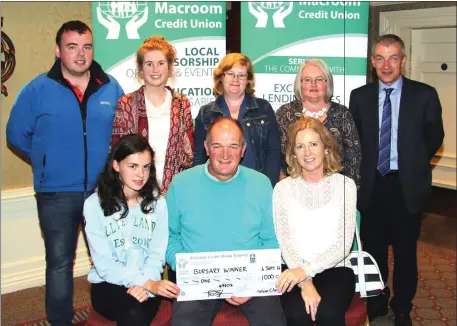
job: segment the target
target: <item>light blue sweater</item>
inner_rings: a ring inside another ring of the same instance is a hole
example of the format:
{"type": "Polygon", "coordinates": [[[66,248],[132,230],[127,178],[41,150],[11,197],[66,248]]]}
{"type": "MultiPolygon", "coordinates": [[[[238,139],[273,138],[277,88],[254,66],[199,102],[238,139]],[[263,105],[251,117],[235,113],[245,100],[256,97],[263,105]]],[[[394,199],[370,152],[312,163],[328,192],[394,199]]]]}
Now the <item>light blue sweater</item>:
{"type": "Polygon", "coordinates": [[[226,182],[219,182],[210,175],[207,170],[207,164],[203,164],[184,171],[175,176],[167,193],[167,201],[169,221],[169,241],[166,256],[167,263],[176,271],[175,253],[206,252],[279,248],[274,229],[272,211],[272,188],[271,183],[265,175],[248,168],[240,166],[237,174],[230,180],[226,182]]]}
{"type": "Polygon", "coordinates": [[[148,214],[143,213],[139,204],[135,208],[130,208],[127,216],[119,220],[120,213],[116,213],[110,216],[105,216],[99,202],[98,194],[94,193],[85,201],[84,206],[85,229],[92,259],[94,265],[89,272],[88,281],[92,283],[106,282],[127,287],[135,285],[143,286],[146,281],[151,280],[155,281],[160,280],[165,262],[165,255],[168,239],[168,217],[166,200],[162,197],[158,200],[153,212],[148,214]]]}

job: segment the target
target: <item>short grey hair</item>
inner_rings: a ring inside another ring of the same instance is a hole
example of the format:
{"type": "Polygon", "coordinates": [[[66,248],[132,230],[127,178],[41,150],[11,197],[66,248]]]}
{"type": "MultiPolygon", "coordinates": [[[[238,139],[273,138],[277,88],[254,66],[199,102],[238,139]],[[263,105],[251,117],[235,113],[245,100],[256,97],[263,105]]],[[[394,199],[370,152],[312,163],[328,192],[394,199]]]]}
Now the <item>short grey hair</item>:
{"type": "Polygon", "coordinates": [[[386,34],[378,37],[375,42],[373,42],[371,49],[371,54],[374,58],[375,54],[375,49],[378,44],[382,44],[383,45],[388,46],[394,43],[399,43],[401,47],[402,57],[406,57],[405,46],[403,40],[398,36],[394,34],[386,34]]]}
{"type": "Polygon", "coordinates": [[[245,142],[244,133],[243,127],[239,121],[230,117],[225,116],[222,116],[218,117],[209,124],[206,135],[206,141],[209,146],[211,143],[211,134],[212,130],[215,126],[224,122],[228,122],[235,126],[236,129],[238,129],[241,135],[241,145],[243,146],[245,142]]]}
{"type": "Polygon", "coordinates": [[[298,100],[303,101],[302,94],[302,88],[301,75],[306,66],[311,65],[315,66],[321,70],[323,74],[327,84],[326,97],[326,103],[330,102],[333,95],[334,89],[333,77],[331,72],[327,64],[323,60],[319,59],[306,59],[300,66],[298,70],[295,78],[294,87],[294,92],[295,96],[298,100]]]}

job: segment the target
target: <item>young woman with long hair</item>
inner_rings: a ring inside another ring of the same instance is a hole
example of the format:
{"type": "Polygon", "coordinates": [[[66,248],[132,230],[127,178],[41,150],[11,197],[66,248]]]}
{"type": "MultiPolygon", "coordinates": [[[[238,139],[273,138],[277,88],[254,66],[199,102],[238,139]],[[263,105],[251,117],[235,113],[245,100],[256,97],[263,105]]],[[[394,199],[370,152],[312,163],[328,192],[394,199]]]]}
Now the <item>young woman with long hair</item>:
{"type": "Polygon", "coordinates": [[[175,284],[167,280],[161,280],[168,241],[168,215],[166,202],[160,192],[153,160],[154,152],[145,137],[134,134],[122,137],[111,150],[105,167],[99,179],[97,191],[86,200],[84,206],[85,229],[93,264],[88,276],[91,286],[91,299],[94,309],[104,317],[117,322],[119,326],[125,325],[134,326],[148,326],[157,312],[160,304],[159,296],[174,298],[178,295],[179,289],[175,284]]]}

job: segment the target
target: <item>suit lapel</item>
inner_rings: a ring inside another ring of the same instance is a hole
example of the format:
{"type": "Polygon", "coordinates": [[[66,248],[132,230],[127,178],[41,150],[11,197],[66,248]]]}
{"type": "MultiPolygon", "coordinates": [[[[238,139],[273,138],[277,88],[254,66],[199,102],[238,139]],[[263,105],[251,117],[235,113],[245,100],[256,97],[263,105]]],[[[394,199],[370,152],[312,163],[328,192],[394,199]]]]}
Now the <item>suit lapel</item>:
{"type": "Polygon", "coordinates": [[[367,117],[365,120],[369,125],[369,130],[371,130],[372,143],[378,151],[379,143],[379,91],[379,87],[378,82],[374,82],[370,84],[370,85],[366,93],[366,103],[367,117]]]}
{"type": "Polygon", "coordinates": [[[411,98],[412,94],[411,89],[411,83],[409,79],[403,77],[403,84],[401,94],[400,104],[399,111],[398,132],[397,147],[401,137],[404,135],[404,134],[410,121],[409,121],[411,113],[410,110],[412,110],[411,103],[411,98]]]}

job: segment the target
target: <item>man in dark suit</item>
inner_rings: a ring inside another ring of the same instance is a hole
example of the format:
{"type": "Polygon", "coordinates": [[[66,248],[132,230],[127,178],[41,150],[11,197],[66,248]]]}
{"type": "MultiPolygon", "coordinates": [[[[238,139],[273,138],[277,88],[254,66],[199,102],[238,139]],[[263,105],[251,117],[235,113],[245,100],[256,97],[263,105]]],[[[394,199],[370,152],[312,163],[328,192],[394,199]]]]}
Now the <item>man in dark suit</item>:
{"type": "MultiPolygon", "coordinates": [[[[394,296],[389,303],[395,315],[395,326],[412,325],[410,313],[417,286],[418,273],[416,252],[421,223],[421,216],[424,210],[427,198],[431,190],[431,166],[430,161],[440,147],[444,137],[441,105],[436,90],[431,86],[405,78],[400,72],[407,60],[403,41],[397,35],[387,34],[379,38],[373,45],[371,59],[379,80],[356,89],[352,91],[349,106],[359,132],[362,150],[361,185],[358,195],[358,208],[361,213],[361,233],[364,249],[372,255],[378,263],[384,282],[387,283],[388,273],[388,244],[392,245],[394,256],[393,287],[394,296]]],[[[370,320],[387,314],[390,291],[387,286],[382,295],[368,299],[367,307],[370,320]]]]}

